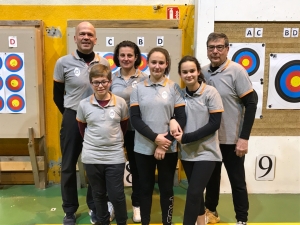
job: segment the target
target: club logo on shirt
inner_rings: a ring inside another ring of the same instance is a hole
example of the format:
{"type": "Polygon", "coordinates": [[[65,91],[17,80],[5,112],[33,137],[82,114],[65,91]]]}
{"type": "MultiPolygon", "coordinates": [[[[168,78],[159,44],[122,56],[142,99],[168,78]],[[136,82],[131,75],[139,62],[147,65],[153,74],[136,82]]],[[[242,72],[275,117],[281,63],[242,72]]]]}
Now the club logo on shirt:
{"type": "Polygon", "coordinates": [[[136,87],[137,81],[134,81],[132,84],[132,88],[135,88],[136,87]]]}
{"type": "Polygon", "coordinates": [[[74,70],[74,74],[78,77],[80,75],[80,71],[79,68],[76,67],[74,70]]]}
{"type": "Polygon", "coordinates": [[[112,108],[109,113],[110,118],[113,119],[115,116],[115,112],[112,108]]]}
{"type": "Polygon", "coordinates": [[[163,91],[162,94],[162,98],[165,99],[168,97],[168,93],[165,91],[163,91]]]}

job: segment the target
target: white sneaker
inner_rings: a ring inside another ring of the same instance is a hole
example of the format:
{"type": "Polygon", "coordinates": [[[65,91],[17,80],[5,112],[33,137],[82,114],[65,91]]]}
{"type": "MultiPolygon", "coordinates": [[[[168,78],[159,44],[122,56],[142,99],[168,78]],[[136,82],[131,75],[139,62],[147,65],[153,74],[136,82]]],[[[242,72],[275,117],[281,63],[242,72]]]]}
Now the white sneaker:
{"type": "Polygon", "coordinates": [[[237,225],[247,225],[247,222],[238,221],[236,224],[237,225]]]}
{"type": "Polygon", "coordinates": [[[133,205],[133,219],[132,217],[133,221],[133,222],[137,223],[141,222],[140,207],[134,207],[133,205]]]}
{"type": "Polygon", "coordinates": [[[115,213],[114,208],[111,202],[107,202],[108,208],[109,214],[110,212],[110,221],[113,221],[115,217],[115,213]]]}

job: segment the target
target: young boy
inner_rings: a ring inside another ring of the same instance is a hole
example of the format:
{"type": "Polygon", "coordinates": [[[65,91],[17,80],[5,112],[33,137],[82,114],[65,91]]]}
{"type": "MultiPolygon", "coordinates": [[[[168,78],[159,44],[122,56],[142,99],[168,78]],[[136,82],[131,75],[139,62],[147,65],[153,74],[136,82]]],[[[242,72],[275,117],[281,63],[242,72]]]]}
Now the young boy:
{"type": "Polygon", "coordinates": [[[111,72],[108,67],[100,64],[96,64],[90,69],[89,78],[94,94],[82,100],[79,105],[76,118],[79,125],[80,132],[83,137],[82,161],[84,165],[89,182],[92,188],[94,201],[96,206],[97,224],[106,225],[110,224],[110,215],[108,211],[106,192],[115,209],[116,219],[118,225],[125,225],[127,220],[127,212],[123,181],[125,161],[125,157],[123,149],[123,135],[127,129],[128,115],[128,108],[124,99],[113,94],[109,90],[111,83],[111,72]]]}

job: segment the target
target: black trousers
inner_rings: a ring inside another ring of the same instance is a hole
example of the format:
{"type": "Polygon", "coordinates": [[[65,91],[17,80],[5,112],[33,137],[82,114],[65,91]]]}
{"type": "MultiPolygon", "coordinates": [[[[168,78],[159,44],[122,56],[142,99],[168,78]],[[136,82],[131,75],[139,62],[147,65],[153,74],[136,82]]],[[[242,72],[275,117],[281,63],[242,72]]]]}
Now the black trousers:
{"type": "Polygon", "coordinates": [[[124,137],[124,145],[126,149],[127,154],[130,167],[130,172],[132,175],[132,195],[131,193],[132,206],[139,207],[140,205],[140,199],[139,201],[140,195],[140,190],[139,177],[136,162],[134,152],[134,143],[135,131],[127,131],[124,137]]]}
{"type": "Polygon", "coordinates": [[[203,192],[206,186],[215,167],[216,161],[187,161],[181,160],[184,169],[188,180],[189,185],[187,191],[185,208],[184,212],[184,216],[183,225],[189,225],[193,224],[197,221],[197,217],[205,213],[203,192]]]}
{"type": "Polygon", "coordinates": [[[107,200],[107,194],[114,207],[116,219],[118,225],[126,225],[127,217],[126,201],[124,191],[124,184],[123,180],[125,163],[119,164],[84,164],[89,182],[92,187],[93,193],[94,202],[95,202],[97,216],[101,225],[109,225],[110,223],[109,219],[110,215],[108,211],[107,200]]]}
{"type": "MultiPolygon", "coordinates": [[[[60,141],[62,157],[61,172],[61,191],[63,204],[62,205],[63,209],[65,213],[75,213],[79,207],[78,198],[77,188],[76,173],[76,166],[78,158],[82,150],[82,144],[83,140],[80,134],[78,126],[78,122],[76,120],[76,111],[69,109],[65,109],[63,116],[61,128],[60,133],[60,141]]],[[[89,209],[95,210],[95,206],[93,200],[92,193],[90,185],[88,187],[86,201],[89,209]]]]}
{"type": "MultiPolygon", "coordinates": [[[[236,155],[235,150],[236,145],[230,145],[220,144],[220,147],[223,159],[223,162],[227,172],[231,186],[234,208],[236,215],[237,221],[247,222],[248,218],[249,203],[247,190],[245,178],[245,173],[244,164],[245,156],[239,157],[236,155]]],[[[218,162],[208,183],[206,188],[205,205],[210,211],[215,211],[218,204],[219,198],[220,186],[221,172],[222,162],[218,162]]]]}
{"type": "Polygon", "coordinates": [[[150,220],[152,201],[152,196],[154,188],[155,182],[155,171],[157,166],[158,174],[158,185],[160,193],[160,202],[162,214],[162,221],[163,225],[170,225],[172,221],[174,198],[173,186],[174,178],[175,171],[178,158],[177,153],[169,153],[165,154],[165,158],[162,160],[156,160],[153,155],[146,155],[140,154],[135,152],[135,157],[140,180],[140,203],[141,219],[142,225],[150,224],[150,220]]]}

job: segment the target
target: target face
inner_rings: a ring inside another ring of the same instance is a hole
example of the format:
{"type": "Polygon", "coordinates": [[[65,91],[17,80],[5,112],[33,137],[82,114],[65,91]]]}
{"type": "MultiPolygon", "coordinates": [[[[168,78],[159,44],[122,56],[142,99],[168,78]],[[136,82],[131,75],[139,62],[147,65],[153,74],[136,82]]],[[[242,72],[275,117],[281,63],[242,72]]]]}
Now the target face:
{"type": "Polygon", "coordinates": [[[118,68],[114,62],[113,57],[113,53],[107,53],[104,55],[102,56],[107,59],[110,65],[111,71],[114,72],[117,68],[118,70],[118,68]]]}
{"type": "Polygon", "coordinates": [[[144,72],[145,71],[148,69],[147,58],[148,57],[144,54],[141,54],[141,63],[138,68],[140,70],[144,72]]]}
{"type": "Polygon", "coordinates": [[[247,71],[249,75],[250,76],[256,73],[258,69],[260,64],[260,60],[258,55],[253,49],[247,48],[242,48],[235,53],[232,58],[232,61],[236,62],[243,66],[247,71]]]}
{"type": "Polygon", "coordinates": [[[275,80],[275,87],[278,94],[281,98],[288,102],[295,103],[296,103],[300,102],[300,60],[294,60],[289,62],[288,62],[281,67],[276,75],[275,80]]]}
{"type": "Polygon", "coordinates": [[[25,101],[24,100],[20,95],[14,94],[15,95],[11,95],[7,100],[7,106],[11,111],[15,112],[19,112],[23,109],[25,105],[25,101]]]}
{"type": "Polygon", "coordinates": [[[23,67],[23,60],[19,55],[15,54],[11,54],[7,56],[5,60],[5,66],[8,71],[12,72],[16,72],[20,71],[23,67]]]}
{"type": "Polygon", "coordinates": [[[0,56],[0,69],[1,69],[3,64],[2,59],[0,56]]]}
{"type": "Polygon", "coordinates": [[[6,86],[10,91],[15,92],[19,92],[24,86],[24,81],[22,77],[18,75],[14,74],[13,75],[9,75],[6,79],[6,83],[5,81],[6,86]]]}
{"type": "Polygon", "coordinates": [[[4,107],[4,101],[2,97],[0,95],[0,110],[1,112],[4,107]]]}
{"type": "Polygon", "coordinates": [[[2,90],[3,86],[3,81],[1,77],[0,78],[0,90],[2,90]]]}

